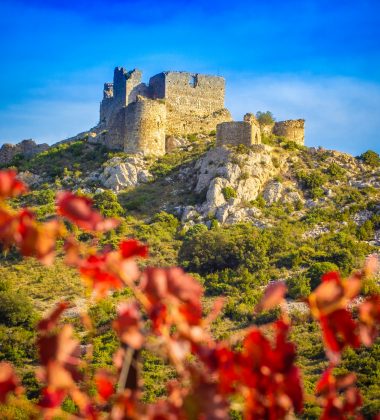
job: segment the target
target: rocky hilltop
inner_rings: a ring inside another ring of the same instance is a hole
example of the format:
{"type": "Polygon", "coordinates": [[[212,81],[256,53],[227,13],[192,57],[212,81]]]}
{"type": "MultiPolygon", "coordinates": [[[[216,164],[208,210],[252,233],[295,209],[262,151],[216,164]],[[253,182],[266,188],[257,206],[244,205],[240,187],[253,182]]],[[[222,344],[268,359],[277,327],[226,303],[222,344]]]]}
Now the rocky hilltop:
{"type": "MultiPolygon", "coordinates": [[[[249,222],[259,227],[276,225],[275,208],[280,208],[297,221],[313,210],[337,207],[343,211],[350,208],[350,196],[367,195],[374,201],[379,200],[380,174],[379,167],[369,165],[364,161],[344,153],[317,148],[308,148],[288,141],[282,137],[268,137],[265,144],[214,147],[215,137],[200,134],[183,137],[171,138],[176,145],[175,149],[159,159],[139,154],[113,153],[82,140],[63,144],[20,162],[21,177],[35,189],[47,184],[54,189],[57,185],[92,194],[98,194],[108,189],[119,195],[121,202],[133,212],[140,211],[147,217],[162,210],[175,215],[187,228],[200,223],[209,227],[214,223],[229,225],[240,222],[249,222]],[[75,154],[74,160],[69,159],[62,163],[70,153],[75,154]],[[57,157],[62,160],[55,164],[53,159],[57,157]],[[96,156],[94,161],[88,161],[89,156],[96,156]]],[[[360,225],[377,213],[380,206],[374,206],[371,210],[352,215],[353,222],[360,225]]],[[[375,231],[372,240],[377,243],[380,236],[380,231],[375,231]]],[[[315,234],[323,233],[323,225],[315,228],[315,234]]]]}

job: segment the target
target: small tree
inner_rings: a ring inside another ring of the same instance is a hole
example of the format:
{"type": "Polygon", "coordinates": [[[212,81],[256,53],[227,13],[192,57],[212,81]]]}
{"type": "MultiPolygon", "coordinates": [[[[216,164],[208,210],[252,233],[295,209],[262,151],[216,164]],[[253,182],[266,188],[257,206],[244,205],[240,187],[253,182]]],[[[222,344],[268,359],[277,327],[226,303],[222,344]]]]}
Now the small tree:
{"type": "Polygon", "coordinates": [[[256,117],[260,124],[261,125],[269,125],[274,123],[275,121],[275,119],[272,113],[273,112],[267,111],[265,112],[259,111],[256,113],[256,117]]]}
{"type": "Polygon", "coordinates": [[[363,161],[366,164],[373,167],[379,167],[380,165],[380,158],[379,154],[374,151],[370,150],[366,151],[366,152],[359,156],[359,159],[363,161]]]}

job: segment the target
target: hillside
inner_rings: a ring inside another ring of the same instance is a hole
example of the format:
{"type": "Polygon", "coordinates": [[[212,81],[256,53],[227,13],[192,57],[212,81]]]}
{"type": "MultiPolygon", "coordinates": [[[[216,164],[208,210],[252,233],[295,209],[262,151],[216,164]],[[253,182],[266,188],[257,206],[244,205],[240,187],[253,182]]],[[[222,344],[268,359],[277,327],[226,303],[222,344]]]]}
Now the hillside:
{"type": "MultiPolygon", "coordinates": [[[[359,159],[340,152],[301,146],[277,136],[266,137],[262,145],[215,148],[215,134],[173,138],[173,151],[157,159],[136,155],[109,152],[100,145],[80,140],[58,145],[32,157],[15,156],[9,166],[18,168],[21,178],[32,187],[30,193],[12,202],[14,206],[32,206],[41,220],[47,219],[54,211],[55,190],[69,189],[92,197],[98,209],[106,216],[119,216],[123,221],[118,228],[106,234],[101,243],[113,245],[122,237],[134,237],[150,245],[150,264],[163,266],[178,265],[192,273],[205,286],[207,306],[217,296],[223,295],[228,298],[222,315],[214,324],[214,335],[224,337],[252,323],[262,324],[276,317],[275,311],[255,315],[253,310],[267,283],[281,279],[286,280],[288,287],[288,306],[295,325],[292,338],[298,343],[300,356],[298,362],[303,370],[307,391],[312,391],[317,376],[327,364],[316,325],[305,310],[302,299],[319,284],[320,276],[327,271],[338,269],[345,275],[361,264],[367,255],[380,252],[380,162],[374,154],[365,154],[359,159]]],[[[33,399],[33,382],[29,370],[36,357],[32,348],[33,334],[31,326],[55,302],[63,298],[73,301],[80,309],[84,304],[85,291],[76,274],[58,261],[47,270],[32,260],[20,260],[17,254],[11,253],[2,257],[0,291],[10,307],[3,306],[0,322],[0,340],[8,344],[0,348],[0,358],[13,361],[24,375],[24,382],[30,386],[29,396],[33,399]]],[[[370,350],[347,351],[342,369],[357,368],[359,384],[365,397],[363,413],[368,418],[379,410],[379,343],[370,350]]],[[[144,357],[145,381],[145,398],[148,402],[164,393],[163,380],[174,374],[163,362],[147,353],[144,357]]],[[[94,362],[97,366],[109,364],[115,347],[115,336],[107,329],[95,339],[94,362]]],[[[116,293],[103,302],[92,306],[90,312],[97,326],[105,326],[114,315],[115,304],[122,297],[116,293]]],[[[307,405],[305,418],[315,418],[319,410],[311,400],[307,405]]],[[[364,293],[380,289],[375,280],[365,285],[364,293]]],[[[78,316],[77,310],[69,314],[74,324],[78,316]]],[[[83,233],[80,239],[88,240],[83,233]]]]}

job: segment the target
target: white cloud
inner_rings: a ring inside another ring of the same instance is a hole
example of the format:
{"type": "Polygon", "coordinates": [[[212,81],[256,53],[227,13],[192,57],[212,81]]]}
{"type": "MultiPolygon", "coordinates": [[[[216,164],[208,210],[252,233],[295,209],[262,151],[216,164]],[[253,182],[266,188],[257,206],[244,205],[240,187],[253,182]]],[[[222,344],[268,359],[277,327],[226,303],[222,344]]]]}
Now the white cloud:
{"type": "Polygon", "coordinates": [[[380,85],[348,78],[325,78],[297,77],[289,75],[262,77],[247,76],[227,82],[227,103],[235,119],[241,119],[244,113],[270,110],[279,120],[301,118],[306,119],[306,145],[311,146],[320,146],[358,154],[370,148],[380,152],[380,85]]]}

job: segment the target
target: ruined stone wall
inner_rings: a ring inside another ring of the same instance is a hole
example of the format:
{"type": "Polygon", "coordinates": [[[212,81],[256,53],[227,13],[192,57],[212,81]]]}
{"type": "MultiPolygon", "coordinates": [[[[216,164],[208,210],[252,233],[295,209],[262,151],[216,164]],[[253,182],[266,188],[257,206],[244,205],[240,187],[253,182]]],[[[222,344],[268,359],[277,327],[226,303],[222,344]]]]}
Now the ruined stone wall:
{"type": "Polygon", "coordinates": [[[110,121],[113,117],[113,115],[118,113],[120,109],[135,101],[138,95],[149,96],[149,88],[146,84],[141,83],[142,71],[135,69],[131,71],[127,71],[121,67],[116,67],[114,71],[114,76],[113,83],[105,83],[103,93],[103,99],[100,106],[100,124],[105,126],[109,125],[110,121]]]}
{"type": "Polygon", "coordinates": [[[241,144],[249,147],[255,144],[261,144],[261,138],[260,127],[258,122],[253,114],[247,113],[244,117],[244,121],[225,122],[217,125],[216,142],[216,146],[219,147],[225,145],[232,145],[236,146],[241,144]]]}
{"type": "Polygon", "coordinates": [[[252,127],[250,123],[243,121],[235,122],[225,122],[217,125],[216,142],[216,146],[219,147],[225,145],[231,145],[236,146],[242,144],[249,147],[253,144],[252,131],[252,127]]]}
{"type": "Polygon", "coordinates": [[[252,144],[261,144],[261,132],[260,125],[254,114],[250,113],[248,113],[244,115],[244,121],[249,123],[251,126],[252,133],[251,131],[252,144]]]}
{"type": "Polygon", "coordinates": [[[114,110],[113,86],[113,83],[106,83],[104,84],[103,95],[103,99],[100,105],[100,123],[102,124],[106,124],[114,110]]]}
{"type": "Polygon", "coordinates": [[[167,135],[182,136],[195,133],[203,133],[207,134],[216,129],[217,125],[220,123],[233,120],[232,119],[231,115],[227,109],[223,109],[213,112],[212,114],[201,116],[194,114],[182,114],[177,112],[171,105],[167,105],[167,121],[166,125],[167,129],[167,135]]]}
{"type": "Polygon", "coordinates": [[[105,130],[100,132],[93,140],[93,142],[99,142],[99,143],[103,141],[107,148],[114,150],[123,150],[124,146],[125,136],[125,107],[113,111],[107,120],[107,123],[105,127],[105,130]]]}
{"type": "Polygon", "coordinates": [[[164,102],[159,100],[152,100],[138,96],[136,102],[131,103],[125,109],[125,134],[124,151],[128,153],[137,153],[141,152],[147,155],[161,155],[165,154],[165,136],[166,108],[164,102]]]}
{"type": "Polygon", "coordinates": [[[225,85],[225,80],[221,77],[196,74],[185,72],[165,72],[152,77],[149,82],[150,93],[153,98],[160,98],[165,99],[167,110],[167,135],[184,135],[199,132],[209,132],[215,129],[218,123],[232,120],[231,115],[224,107],[225,85]]]}
{"type": "Polygon", "coordinates": [[[296,142],[297,144],[304,145],[304,126],[305,120],[301,119],[297,120],[289,120],[278,122],[276,122],[273,128],[273,134],[279,136],[283,136],[292,141],[296,142]]]}

